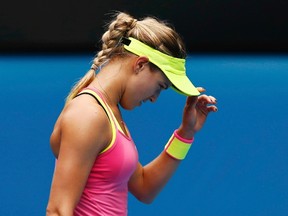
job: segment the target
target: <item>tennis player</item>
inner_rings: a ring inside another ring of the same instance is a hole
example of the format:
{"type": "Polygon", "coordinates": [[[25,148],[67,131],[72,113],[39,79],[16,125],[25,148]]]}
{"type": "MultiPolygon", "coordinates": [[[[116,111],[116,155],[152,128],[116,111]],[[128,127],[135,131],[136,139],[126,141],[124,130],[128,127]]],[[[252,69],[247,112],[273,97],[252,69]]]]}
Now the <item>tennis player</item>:
{"type": "Polygon", "coordinates": [[[194,86],[186,75],[185,64],[186,53],[183,42],[172,26],[155,18],[149,17],[137,20],[127,13],[118,12],[112,19],[102,37],[102,50],[98,52],[89,71],[73,88],[67,98],[64,108],[56,122],[50,141],[52,150],[56,158],[56,162],[47,209],[47,215],[82,216],[94,215],[121,216],[127,215],[127,203],[128,191],[141,201],[145,203],[151,203],[168,181],[187,154],[193,142],[195,133],[201,129],[209,112],[217,112],[216,100],[213,96],[201,95],[205,90],[194,86]],[[137,149],[122,118],[119,106],[131,110],[147,101],[155,102],[161,91],[170,88],[187,97],[181,125],[173,131],[171,137],[163,147],[163,151],[151,162],[144,166],[139,163],[137,149]]]}

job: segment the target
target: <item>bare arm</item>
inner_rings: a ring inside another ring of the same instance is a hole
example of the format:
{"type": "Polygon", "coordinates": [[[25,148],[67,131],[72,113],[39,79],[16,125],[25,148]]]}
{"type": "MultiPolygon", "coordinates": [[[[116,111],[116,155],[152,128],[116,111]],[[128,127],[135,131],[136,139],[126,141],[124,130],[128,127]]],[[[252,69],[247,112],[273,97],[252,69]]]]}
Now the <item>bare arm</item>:
{"type": "Polygon", "coordinates": [[[59,215],[72,216],[74,209],[80,198],[86,183],[89,174],[96,158],[100,151],[107,145],[110,140],[111,135],[111,131],[106,129],[111,127],[106,115],[102,108],[96,108],[91,106],[79,107],[79,105],[72,104],[63,114],[60,125],[61,133],[60,137],[61,141],[57,163],[53,178],[47,210],[47,215],[59,215]]]}
{"type": "MultiPolygon", "coordinates": [[[[167,154],[163,151],[158,157],[144,167],[140,163],[132,176],[129,182],[129,189],[131,193],[141,201],[145,203],[151,203],[157,195],[166,184],[176,170],[179,165],[181,161],[174,159],[167,154]]],[[[216,100],[213,96],[202,95],[198,97],[188,97],[184,109],[183,114],[183,118],[182,123],[177,132],[180,136],[186,139],[192,139],[197,131],[199,131],[205,123],[208,113],[217,111],[217,107],[213,104],[216,104],[216,100]]],[[[199,87],[198,91],[202,92],[205,90],[199,87]]]]}
{"type": "Polygon", "coordinates": [[[136,170],[130,179],[129,184],[129,191],[138,199],[142,202],[147,203],[151,203],[153,200],[166,184],[176,170],[181,161],[176,160],[167,155],[164,151],[158,157],[144,167],[139,163],[136,170]]]}

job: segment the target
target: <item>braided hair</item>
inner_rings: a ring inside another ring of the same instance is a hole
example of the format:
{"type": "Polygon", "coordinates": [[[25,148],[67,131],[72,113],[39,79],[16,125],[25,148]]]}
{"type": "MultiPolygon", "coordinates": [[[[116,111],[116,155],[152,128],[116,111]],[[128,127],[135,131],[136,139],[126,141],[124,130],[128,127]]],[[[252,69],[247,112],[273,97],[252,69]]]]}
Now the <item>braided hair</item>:
{"type": "Polygon", "coordinates": [[[74,86],[70,92],[66,100],[66,104],[76,96],[81,90],[89,85],[94,79],[96,75],[96,71],[100,69],[103,64],[115,58],[120,58],[127,55],[129,51],[126,51],[121,43],[121,39],[124,37],[132,37],[144,43],[153,48],[173,57],[182,58],[186,58],[186,53],[184,44],[180,36],[168,22],[161,21],[154,17],[146,17],[140,20],[138,20],[126,13],[122,12],[118,12],[114,14],[114,18],[107,26],[107,31],[103,35],[101,39],[102,43],[102,49],[97,54],[93,60],[91,68],[74,86]]]}

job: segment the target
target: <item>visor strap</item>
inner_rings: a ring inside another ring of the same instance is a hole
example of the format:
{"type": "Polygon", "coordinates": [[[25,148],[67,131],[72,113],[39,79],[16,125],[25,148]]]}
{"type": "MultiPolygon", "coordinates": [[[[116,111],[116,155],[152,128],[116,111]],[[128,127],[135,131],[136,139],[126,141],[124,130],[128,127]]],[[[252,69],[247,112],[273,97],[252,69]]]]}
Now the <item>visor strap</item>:
{"type": "Polygon", "coordinates": [[[131,40],[127,38],[123,37],[120,39],[120,41],[121,43],[127,46],[129,46],[129,45],[131,42],[131,40]]]}

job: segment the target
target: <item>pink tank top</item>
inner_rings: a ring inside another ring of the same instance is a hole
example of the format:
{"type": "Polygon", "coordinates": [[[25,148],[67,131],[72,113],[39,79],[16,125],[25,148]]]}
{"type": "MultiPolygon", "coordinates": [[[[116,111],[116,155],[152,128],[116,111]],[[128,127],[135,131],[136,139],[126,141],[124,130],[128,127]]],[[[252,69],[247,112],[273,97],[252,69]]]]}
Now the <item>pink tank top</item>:
{"type": "Polygon", "coordinates": [[[126,136],[123,132],[110,108],[104,100],[100,93],[95,89],[86,89],[80,93],[90,94],[95,97],[105,110],[110,120],[113,133],[110,145],[99,154],[96,159],[89,176],[84,190],[79,202],[74,211],[74,215],[77,216],[121,216],[127,215],[128,184],[129,179],[137,167],[138,161],[138,155],[136,147],[130,135],[126,136]]]}

